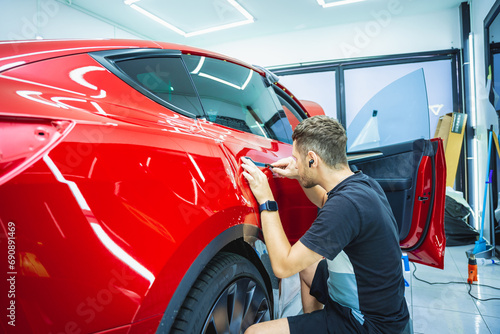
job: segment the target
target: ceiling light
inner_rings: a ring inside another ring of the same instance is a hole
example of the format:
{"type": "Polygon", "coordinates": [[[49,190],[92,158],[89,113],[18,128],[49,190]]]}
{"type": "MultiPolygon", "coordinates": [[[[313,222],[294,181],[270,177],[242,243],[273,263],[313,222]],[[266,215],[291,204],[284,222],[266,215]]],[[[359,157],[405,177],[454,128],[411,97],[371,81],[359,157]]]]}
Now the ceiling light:
{"type": "Polygon", "coordinates": [[[186,36],[186,33],[180,29],[169,23],[163,20],[157,16],[138,6],[134,4],[130,4],[130,7],[135,10],[144,15],[157,22],[170,29],[179,34],[186,36]]]}
{"type": "Polygon", "coordinates": [[[332,2],[325,3],[325,1],[323,0],[317,0],[318,4],[325,8],[336,6],[344,5],[359,2],[364,1],[366,0],[336,0],[332,2]]]}
{"type": "Polygon", "coordinates": [[[253,16],[249,13],[235,0],[225,0],[230,4],[247,19],[240,21],[231,23],[191,32],[186,32],[179,28],[155,15],[141,7],[135,4],[141,0],[124,0],[124,3],[129,6],[133,9],[155,21],[166,27],[171,30],[185,37],[189,37],[204,34],[247,24],[255,22],[253,16]]]}

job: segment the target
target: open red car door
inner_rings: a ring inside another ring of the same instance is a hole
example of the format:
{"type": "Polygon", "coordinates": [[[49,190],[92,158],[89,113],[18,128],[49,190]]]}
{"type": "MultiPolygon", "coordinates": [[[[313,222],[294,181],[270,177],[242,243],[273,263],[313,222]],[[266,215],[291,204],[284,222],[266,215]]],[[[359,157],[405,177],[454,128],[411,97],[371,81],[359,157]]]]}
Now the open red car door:
{"type": "Polygon", "coordinates": [[[395,216],[399,228],[400,244],[403,251],[409,253],[409,257],[412,261],[443,269],[444,265],[445,236],[444,229],[444,216],[446,169],[442,143],[441,139],[428,140],[420,139],[415,141],[383,147],[366,151],[351,152],[348,156],[351,168],[360,170],[374,178],[380,183],[386,194],[395,216]]]}

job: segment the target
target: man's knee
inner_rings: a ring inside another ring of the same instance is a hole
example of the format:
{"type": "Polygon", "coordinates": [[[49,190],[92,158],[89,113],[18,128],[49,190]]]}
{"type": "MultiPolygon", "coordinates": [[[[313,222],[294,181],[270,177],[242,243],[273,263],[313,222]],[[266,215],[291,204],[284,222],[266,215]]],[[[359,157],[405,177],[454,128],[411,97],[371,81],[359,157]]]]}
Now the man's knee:
{"type": "Polygon", "coordinates": [[[256,329],[256,325],[253,325],[248,328],[247,329],[244,334],[254,334],[258,333],[256,329]]]}
{"type": "Polygon", "coordinates": [[[255,333],[262,334],[289,334],[289,327],[287,318],[283,318],[275,320],[268,321],[256,324],[253,325],[246,330],[244,334],[257,334],[255,333]]]}

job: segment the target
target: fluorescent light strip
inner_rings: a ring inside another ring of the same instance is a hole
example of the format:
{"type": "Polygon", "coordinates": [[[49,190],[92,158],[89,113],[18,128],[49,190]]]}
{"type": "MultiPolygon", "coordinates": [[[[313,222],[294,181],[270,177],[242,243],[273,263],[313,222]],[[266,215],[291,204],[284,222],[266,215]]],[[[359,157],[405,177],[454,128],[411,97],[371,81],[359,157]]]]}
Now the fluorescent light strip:
{"type": "MultiPolygon", "coordinates": [[[[69,51],[83,50],[92,49],[100,49],[103,47],[101,46],[97,46],[95,47],[80,47],[74,48],[60,49],[56,48],[52,50],[45,51],[41,51],[29,53],[25,53],[17,54],[11,56],[0,58],[0,61],[4,61],[10,59],[25,57],[34,55],[38,55],[50,53],[55,53],[69,51]]],[[[124,48],[130,48],[130,45],[124,45],[126,46],[121,46],[124,48]]],[[[38,41],[33,40],[28,42],[30,42],[31,43],[36,42],[38,41]]],[[[23,41],[22,41],[18,41],[24,43],[28,43],[23,41]]],[[[115,47],[119,48],[119,45],[115,47]]],[[[6,44],[4,43],[0,43],[1,44],[6,44]]]]}
{"type": "MultiPolygon", "coordinates": [[[[111,239],[102,228],[101,226],[95,223],[89,223],[99,239],[108,250],[140,275],[150,282],[150,288],[155,279],[154,275],[126,252],[111,239]]],[[[75,182],[66,180],[55,164],[47,154],[43,158],[43,159],[58,181],[68,185],[81,209],[87,211],[91,212],[91,211],[83,196],[75,182]]]]}
{"type": "Polygon", "coordinates": [[[47,154],[43,156],[44,163],[45,162],[57,180],[58,181],[67,185],[72,193],[78,204],[82,210],[91,211],[85,199],[75,182],[66,180],[60,171],[50,157],[47,154]]]}
{"type": "Polygon", "coordinates": [[[245,82],[241,88],[241,90],[244,90],[250,81],[252,77],[253,73],[253,70],[251,70],[250,69],[249,74],[245,82]]]}
{"type": "Polygon", "coordinates": [[[205,182],[205,178],[199,167],[191,155],[191,154],[187,153],[189,154],[187,154],[189,158],[199,175],[202,181],[205,182]]]}
{"type": "Polygon", "coordinates": [[[15,62],[3,65],[4,66],[0,66],[0,72],[11,68],[14,67],[25,64],[27,62],[23,61],[18,61],[16,62],[15,62]]]}
{"type": "Polygon", "coordinates": [[[205,58],[206,57],[202,56],[199,61],[198,65],[197,66],[191,73],[194,74],[198,74],[202,67],[204,63],[205,59],[205,58]]]}
{"type": "Polygon", "coordinates": [[[237,22],[225,25],[218,26],[202,30],[192,32],[188,33],[185,33],[185,37],[189,37],[208,33],[216,31],[223,30],[243,25],[247,24],[252,23],[254,22],[253,18],[252,20],[239,21],[237,22]]]}
{"type": "Polygon", "coordinates": [[[230,4],[244,16],[246,20],[236,22],[219,26],[217,26],[197,31],[190,32],[188,33],[162,19],[148,11],[136,5],[135,3],[141,0],[125,0],[124,3],[140,13],[157,22],[171,30],[185,37],[189,37],[208,33],[212,32],[231,28],[255,22],[253,16],[249,13],[240,5],[234,0],[227,0],[230,4]]]}
{"type": "Polygon", "coordinates": [[[241,14],[247,18],[247,20],[251,20],[253,23],[254,19],[253,16],[246,11],[241,5],[234,0],[227,0],[230,4],[234,6],[241,14]]]}
{"type": "Polygon", "coordinates": [[[98,87],[90,83],[84,79],[84,75],[89,72],[94,71],[106,71],[104,68],[96,66],[86,66],[84,67],[77,68],[69,72],[69,74],[70,78],[77,83],[85,87],[89,88],[93,90],[98,90],[98,87]]]}
{"type": "Polygon", "coordinates": [[[326,4],[324,0],[317,0],[318,4],[322,6],[324,8],[332,7],[336,6],[345,5],[353,3],[365,1],[366,0],[348,0],[338,1],[327,3],[326,4]]]}
{"type": "Polygon", "coordinates": [[[251,79],[253,74],[253,70],[249,70],[249,74],[245,82],[241,87],[235,84],[231,83],[227,81],[208,74],[202,72],[198,73],[199,76],[207,78],[221,83],[240,90],[244,90],[247,86],[249,83],[251,79]]]}
{"type": "Polygon", "coordinates": [[[221,83],[229,86],[240,90],[242,89],[241,87],[229,82],[219,78],[212,76],[208,74],[203,73],[199,73],[198,75],[204,77],[221,83]]]}
{"type": "MultiPolygon", "coordinates": [[[[478,163],[479,155],[479,141],[477,137],[472,139],[473,175],[474,184],[472,205],[474,213],[474,228],[479,229],[480,223],[479,219],[480,215],[479,204],[480,199],[479,186],[481,184],[479,181],[479,161],[478,163]]],[[[471,100],[470,105],[470,109],[471,126],[477,130],[477,120],[476,97],[476,91],[475,87],[476,83],[475,76],[474,37],[473,33],[470,33],[468,41],[469,53],[469,73],[470,95],[471,100]]]]}
{"type": "Polygon", "coordinates": [[[68,90],[53,86],[42,84],[35,82],[8,76],[6,75],[0,74],[0,78],[4,78],[15,81],[31,84],[39,86],[53,89],[70,93],[80,95],[85,96],[85,94],[78,92],[68,90]]]}
{"type": "Polygon", "coordinates": [[[259,129],[265,138],[269,138],[268,137],[263,129],[260,124],[256,121],[256,124],[259,129]]]}
{"type": "Polygon", "coordinates": [[[94,232],[105,247],[114,255],[136,272],[150,282],[149,286],[151,287],[155,280],[155,276],[147,269],[124,250],[111,239],[101,226],[95,223],[89,223],[94,231],[94,232]]]}
{"type": "Polygon", "coordinates": [[[138,6],[134,4],[131,4],[130,7],[135,10],[144,15],[170,29],[177,33],[186,37],[186,33],[180,29],[149,12],[138,6]]]}

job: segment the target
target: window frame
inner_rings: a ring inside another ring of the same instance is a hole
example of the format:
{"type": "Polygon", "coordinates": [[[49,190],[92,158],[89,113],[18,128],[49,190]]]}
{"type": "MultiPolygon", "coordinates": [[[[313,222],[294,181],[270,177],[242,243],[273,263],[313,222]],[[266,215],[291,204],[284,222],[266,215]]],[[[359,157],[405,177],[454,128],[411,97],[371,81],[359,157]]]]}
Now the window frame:
{"type": "Polygon", "coordinates": [[[355,59],[338,60],[304,63],[294,65],[276,66],[267,69],[278,76],[283,75],[301,74],[318,72],[335,71],[335,82],[337,105],[337,118],[345,128],[346,125],[346,107],[344,77],[344,71],[346,70],[380,66],[395,65],[442,60],[450,60],[451,65],[452,78],[453,110],[460,112],[464,111],[462,99],[461,74],[460,64],[461,60],[460,50],[456,49],[425,52],[371,57],[355,59]]]}
{"type": "Polygon", "coordinates": [[[273,89],[277,96],[282,98],[293,107],[294,111],[300,116],[299,122],[309,117],[307,115],[306,113],[295,100],[288,95],[285,91],[275,84],[273,84],[273,89]]]}
{"type": "MultiPolygon", "coordinates": [[[[335,71],[335,80],[337,107],[337,118],[344,127],[346,126],[345,99],[344,70],[357,68],[388,65],[396,65],[410,63],[449,59],[452,67],[451,71],[452,75],[453,112],[469,113],[468,107],[464,100],[467,88],[463,86],[463,81],[467,79],[468,71],[463,71],[462,66],[464,56],[461,49],[447,49],[441,50],[390,55],[385,55],[351,59],[333,60],[322,61],[273,66],[266,68],[277,76],[284,75],[331,71],[335,71]]],[[[468,184],[466,159],[468,152],[468,145],[465,146],[461,153],[455,186],[457,190],[464,192],[468,199],[468,184]]],[[[466,131],[464,144],[467,144],[470,140],[471,131],[466,131]]],[[[494,9],[495,14],[500,12],[500,5],[496,5],[494,9]]],[[[489,36],[486,32],[484,36],[489,36]]]]}

